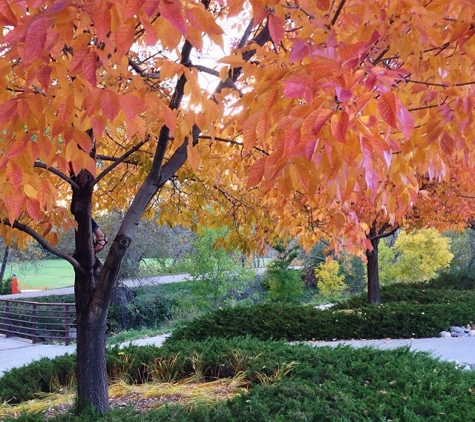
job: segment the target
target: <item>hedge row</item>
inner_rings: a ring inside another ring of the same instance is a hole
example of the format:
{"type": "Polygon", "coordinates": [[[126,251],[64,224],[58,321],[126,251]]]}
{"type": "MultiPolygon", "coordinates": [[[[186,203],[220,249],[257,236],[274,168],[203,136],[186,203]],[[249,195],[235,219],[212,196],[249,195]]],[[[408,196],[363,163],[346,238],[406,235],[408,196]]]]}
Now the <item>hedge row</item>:
{"type": "Polygon", "coordinates": [[[340,310],[336,309],[319,310],[308,306],[282,306],[274,304],[268,304],[251,307],[241,307],[220,309],[198,318],[176,329],[166,341],[171,342],[179,340],[190,340],[201,341],[209,337],[218,337],[229,338],[250,335],[262,340],[284,340],[291,341],[314,340],[353,339],[409,338],[416,337],[421,338],[437,336],[440,331],[448,329],[450,325],[460,325],[473,324],[475,320],[475,298],[462,302],[427,304],[416,304],[403,302],[374,306],[363,306],[357,309],[340,310]]]}

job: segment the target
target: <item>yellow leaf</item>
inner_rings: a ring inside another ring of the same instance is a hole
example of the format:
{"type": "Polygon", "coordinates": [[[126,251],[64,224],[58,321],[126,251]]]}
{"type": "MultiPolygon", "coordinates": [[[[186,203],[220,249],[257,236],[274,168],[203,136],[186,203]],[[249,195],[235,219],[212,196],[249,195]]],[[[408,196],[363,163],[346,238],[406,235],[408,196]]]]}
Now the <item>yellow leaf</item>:
{"type": "Polygon", "coordinates": [[[187,148],[187,153],[188,161],[194,171],[198,170],[200,162],[200,154],[197,147],[195,147],[190,143],[188,143],[187,148]]]}
{"type": "Polygon", "coordinates": [[[229,55],[222,58],[218,60],[218,62],[232,65],[236,67],[241,66],[245,63],[240,52],[237,54],[229,55]]]}
{"type": "Polygon", "coordinates": [[[229,68],[228,66],[224,66],[220,68],[219,74],[220,80],[223,82],[225,82],[229,76],[229,68]]]}
{"type": "Polygon", "coordinates": [[[23,189],[26,195],[31,198],[37,199],[37,192],[35,188],[29,184],[25,184],[23,187],[23,189]]]}

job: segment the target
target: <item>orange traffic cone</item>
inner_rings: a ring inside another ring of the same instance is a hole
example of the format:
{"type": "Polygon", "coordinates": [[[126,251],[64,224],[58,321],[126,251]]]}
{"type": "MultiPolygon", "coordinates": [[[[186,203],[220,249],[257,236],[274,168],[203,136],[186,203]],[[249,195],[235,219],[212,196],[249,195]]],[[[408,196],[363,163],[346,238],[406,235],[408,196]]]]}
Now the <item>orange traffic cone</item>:
{"type": "Polygon", "coordinates": [[[18,281],[16,275],[13,275],[11,284],[11,288],[12,294],[16,294],[20,293],[19,289],[18,288],[18,281]]]}

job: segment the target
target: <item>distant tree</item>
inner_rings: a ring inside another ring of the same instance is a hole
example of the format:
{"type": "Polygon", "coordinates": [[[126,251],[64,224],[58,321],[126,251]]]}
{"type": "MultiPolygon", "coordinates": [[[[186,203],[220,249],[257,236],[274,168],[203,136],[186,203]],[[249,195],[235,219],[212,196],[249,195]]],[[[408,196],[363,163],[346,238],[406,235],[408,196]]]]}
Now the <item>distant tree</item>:
{"type": "Polygon", "coordinates": [[[192,244],[193,249],[189,252],[187,257],[190,279],[196,282],[192,290],[195,298],[195,305],[200,306],[202,311],[207,308],[214,308],[229,299],[237,296],[244,291],[254,278],[254,271],[244,268],[240,259],[234,259],[233,254],[224,248],[228,231],[225,227],[218,229],[204,229],[202,233],[193,239],[192,244]],[[210,296],[211,300],[207,300],[210,296]]]}
{"type": "Polygon", "coordinates": [[[321,295],[325,297],[337,297],[341,295],[345,288],[344,275],[340,274],[340,267],[338,261],[334,260],[330,260],[318,265],[315,269],[315,275],[317,282],[317,287],[321,295]]]}
{"type": "MultiPolygon", "coordinates": [[[[413,232],[401,232],[396,240],[394,248],[394,253],[389,252],[384,254],[384,258],[387,262],[380,262],[384,268],[384,283],[393,283],[426,282],[437,276],[438,272],[449,267],[453,255],[450,251],[450,239],[442,235],[433,228],[420,230],[413,232]]],[[[382,249],[390,249],[386,246],[382,246],[382,249]]]]}

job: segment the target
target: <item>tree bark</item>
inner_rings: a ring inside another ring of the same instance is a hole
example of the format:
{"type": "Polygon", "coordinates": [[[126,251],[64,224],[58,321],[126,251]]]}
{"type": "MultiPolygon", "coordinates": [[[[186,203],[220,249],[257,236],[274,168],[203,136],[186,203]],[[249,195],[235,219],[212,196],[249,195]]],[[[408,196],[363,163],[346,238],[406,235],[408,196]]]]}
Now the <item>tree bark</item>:
{"type": "Polygon", "coordinates": [[[90,307],[78,307],[77,314],[77,382],[78,380],[77,402],[78,410],[82,410],[88,407],[92,407],[97,411],[101,413],[109,410],[108,385],[106,362],[105,331],[108,308],[108,304],[104,304],[100,307],[94,305],[90,307]]]}
{"type": "Polygon", "coordinates": [[[2,283],[5,273],[9,255],[9,246],[7,245],[5,245],[5,249],[1,267],[0,272],[0,284],[2,283]]]}
{"type": "Polygon", "coordinates": [[[110,297],[97,298],[96,294],[101,264],[94,254],[93,240],[91,219],[92,215],[92,197],[95,179],[88,171],[82,170],[75,178],[78,187],[73,187],[71,210],[77,223],[77,229],[75,235],[75,250],[74,257],[81,266],[75,269],[75,293],[77,337],[77,366],[76,371],[78,387],[78,398],[77,403],[79,411],[91,406],[100,413],[109,410],[108,389],[108,383],[106,369],[105,334],[106,322],[110,297]]]}
{"type": "Polygon", "coordinates": [[[381,304],[381,298],[379,276],[379,268],[378,251],[380,238],[374,238],[370,239],[372,246],[372,250],[366,250],[367,264],[367,271],[368,293],[368,304],[381,304]]]}

